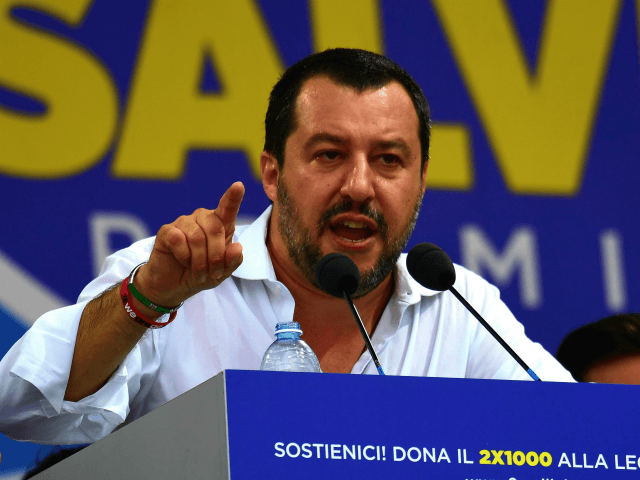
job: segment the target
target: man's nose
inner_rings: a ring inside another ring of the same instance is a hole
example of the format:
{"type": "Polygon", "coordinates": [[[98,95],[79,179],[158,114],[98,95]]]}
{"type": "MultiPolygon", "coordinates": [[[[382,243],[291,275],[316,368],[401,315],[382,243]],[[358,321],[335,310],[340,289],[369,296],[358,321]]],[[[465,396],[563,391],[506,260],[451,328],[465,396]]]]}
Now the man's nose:
{"type": "Polygon", "coordinates": [[[374,185],[374,173],[366,155],[362,154],[352,158],[348,163],[344,181],[341,190],[341,196],[350,198],[353,201],[363,203],[371,200],[375,196],[374,185]]]}

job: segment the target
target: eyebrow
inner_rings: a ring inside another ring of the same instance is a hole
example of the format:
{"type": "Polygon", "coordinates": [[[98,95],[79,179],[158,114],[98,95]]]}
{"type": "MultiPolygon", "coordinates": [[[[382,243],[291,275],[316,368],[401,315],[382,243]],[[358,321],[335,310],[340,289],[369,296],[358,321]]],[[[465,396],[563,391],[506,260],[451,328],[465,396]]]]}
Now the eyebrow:
{"type": "Polygon", "coordinates": [[[406,155],[404,156],[410,157],[412,152],[410,148],[403,139],[398,139],[396,140],[384,141],[376,143],[376,147],[384,150],[389,149],[397,149],[402,151],[406,155]]]}
{"type": "MultiPolygon", "coordinates": [[[[328,142],[340,145],[344,145],[348,143],[346,138],[324,132],[315,134],[306,141],[304,147],[306,149],[313,147],[316,143],[328,142]]],[[[374,148],[386,150],[387,149],[397,149],[402,151],[407,156],[411,156],[411,148],[407,145],[405,141],[401,139],[396,140],[382,141],[376,143],[374,148]]]]}
{"type": "Polygon", "coordinates": [[[304,148],[308,149],[318,143],[327,142],[343,145],[347,143],[347,141],[345,138],[327,133],[322,132],[315,134],[308,139],[305,143],[304,148]]]}

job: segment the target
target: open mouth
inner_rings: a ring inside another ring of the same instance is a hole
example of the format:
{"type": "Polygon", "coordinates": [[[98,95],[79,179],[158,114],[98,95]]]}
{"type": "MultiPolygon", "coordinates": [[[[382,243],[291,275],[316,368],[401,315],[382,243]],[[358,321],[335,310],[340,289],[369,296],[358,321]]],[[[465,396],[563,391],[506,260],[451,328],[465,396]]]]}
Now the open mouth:
{"type": "Polygon", "coordinates": [[[331,226],[330,228],[333,232],[344,240],[355,243],[363,242],[374,234],[374,230],[365,224],[360,222],[350,221],[342,221],[331,226]]]}

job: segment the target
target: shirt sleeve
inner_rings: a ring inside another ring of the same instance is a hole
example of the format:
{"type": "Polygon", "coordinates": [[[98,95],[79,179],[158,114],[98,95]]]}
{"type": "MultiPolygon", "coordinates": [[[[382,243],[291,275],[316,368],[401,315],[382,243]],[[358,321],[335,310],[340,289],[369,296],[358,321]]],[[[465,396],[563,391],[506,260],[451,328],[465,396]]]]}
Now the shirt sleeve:
{"type": "MultiPolygon", "coordinates": [[[[570,373],[547,351],[538,343],[534,342],[526,336],[524,326],[515,317],[500,297],[499,290],[472,272],[466,271],[466,292],[461,292],[508,345],[542,381],[575,382],[570,373]]],[[[534,380],[525,370],[489,332],[486,328],[478,322],[472,343],[467,372],[467,377],[520,380],[534,380]]]]}
{"type": "Polygon", "coordinates": [[[165,336],[160,329],[146,332],[105,385],[97,392],[76,402],[63,400],[69,376],[78,328],[83,310],[88,302],[126,277],[135,266],[148,258],[154,239],[146,239],[107,258],[100,275],[83,290],[77,304],[49,312],[40,317],[18,342],[9,350],[0,363],[0,431],[12,439],[47,444],[77,444],[94,442],[104,437],[125,421],[133,402],[143,402],[158,371],[165,336]]]}

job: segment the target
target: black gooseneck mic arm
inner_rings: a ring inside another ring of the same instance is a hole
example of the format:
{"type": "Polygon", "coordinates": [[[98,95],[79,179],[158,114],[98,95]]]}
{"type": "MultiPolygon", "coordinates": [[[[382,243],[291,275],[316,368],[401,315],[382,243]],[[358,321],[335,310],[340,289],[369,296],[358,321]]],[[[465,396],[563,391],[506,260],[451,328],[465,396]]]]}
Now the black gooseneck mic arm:
{"type": "Polygon", "coordinates": [[[431,243],[421,243],[412,248],[407,257],[407,269],[414,279],[428,289],[440,291],[449,290],[474,316],[527,373],[534,381],[541,381],[535,373],[521,358],[483,318],[461,295],[453,286],[456,276],[453,264],[448,256],[442,249],[431,243]]]}
{"type": "Polygon", "coordinates": [[[540,381],[540,378],[533,371],[521,358],[502,338],[483,318],[460,294],[452,285],[448,289],[475,317],[503,347],[522,367],[531,377],[534,381],[540,381]]]}
{"type": "Polygon", "coordinates": [[[346,290],[343,290],[343,296],[349,305],[349,306],[359,328],[368,350],[376,367],[379,374],[384,376],[384,372],[380,364],[379,360],[375,351],[372,345],[370,338],[355,306],[349,294],[346,290]]]}
{"type": "Polygon", "coordinates": [[[336,297],[343,297],[347,302],[379,374],[384,376],[384,373],[365,327],[359,314],[350,296],[359,288],[360,280],[359,270],[352,260],[342,254],[336,253],[332,253],[323,257],[317,264],[315,268],[317,282],[324,291],[336,297]]]}

